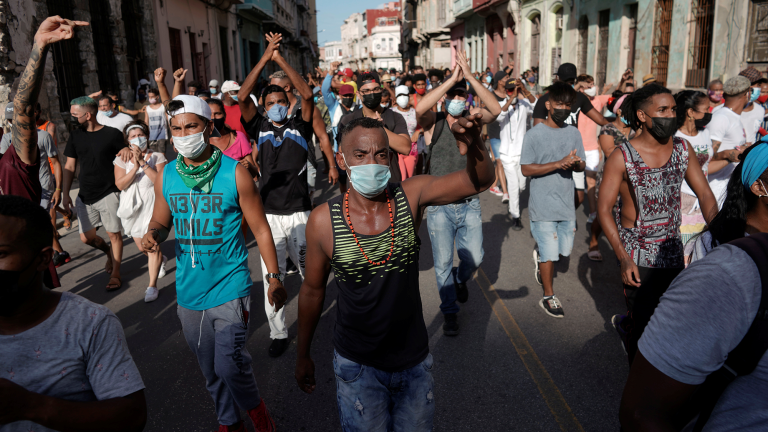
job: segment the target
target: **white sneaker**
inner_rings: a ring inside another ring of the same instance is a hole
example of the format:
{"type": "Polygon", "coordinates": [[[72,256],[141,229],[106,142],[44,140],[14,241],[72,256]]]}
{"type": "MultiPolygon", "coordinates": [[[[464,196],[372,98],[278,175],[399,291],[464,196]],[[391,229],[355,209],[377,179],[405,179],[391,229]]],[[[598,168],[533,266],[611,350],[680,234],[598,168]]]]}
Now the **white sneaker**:
{"type": "Polygon", "coordinates": [[[510,199],[509,194],[507,193],[503,193],[503,196],[501,202],[504,204],[508,203],[510,199]]]}
{"type": "Polygon", "coordinates": [[[149,287],[146,289],[144,301],[147,302],[145,303],[151,302],[157,299],[159,294],[159,291],[157,287],[149,287]]]}
{"type": "Polygon", "coordinates": [[[166,275],[166,271],[165,267],[167,262],[167,257],[163,255],[163,257],[161,267],[159,271],[158,278],[158,279],[162,278],[166,275]]]}

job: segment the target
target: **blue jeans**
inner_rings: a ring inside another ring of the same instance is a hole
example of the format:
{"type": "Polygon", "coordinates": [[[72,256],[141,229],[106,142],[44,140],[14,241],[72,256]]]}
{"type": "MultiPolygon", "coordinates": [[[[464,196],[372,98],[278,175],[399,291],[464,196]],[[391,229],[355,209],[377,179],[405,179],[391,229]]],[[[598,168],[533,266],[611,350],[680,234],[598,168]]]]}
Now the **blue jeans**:
{"type": "Polygon", "coordinates": [[[497,160],[500,156],[500,152],[501,140],[499,139],[489,139],[492,153],[493,153],[493,155],[497,160]]]}
{"type": "Polygon", "coordinates": [[[570,255],[572,250],[576,225],[575,221],[530,221],[531,232],[537,245],[539,250],[540,262],[557,262],[560,256],[566,257],[570,255]]]}
{"type": "Polygon", "coordinates": [[[454,283],[462,283],[467,281],[481,264],[484,255],[481,211],[479,198],[476,197],[467,202],[459,204],[449,204],[441,206],[428,206],[427,211],[427,221],[432,248],[436,280],[441,300],[441,310],[443,314],[458,313],[459,307],[456,303],[456,295],[454,283]],[[459,262],[458,268],[453,268],[454,246],[458,252],[459,262]]]}
{"type": "Polygon", "coordinates": [[[433,392],[434,382],[431,372],[433,361],[432,355],[428,354],[424,361],[409,369],[399,372],[385,372],[369,366],[362,365],[341,356],[334,350],[333,366],[336,378],[338,410],[343,432],[427,432],[432,430],[435,409],[433,392]]]}

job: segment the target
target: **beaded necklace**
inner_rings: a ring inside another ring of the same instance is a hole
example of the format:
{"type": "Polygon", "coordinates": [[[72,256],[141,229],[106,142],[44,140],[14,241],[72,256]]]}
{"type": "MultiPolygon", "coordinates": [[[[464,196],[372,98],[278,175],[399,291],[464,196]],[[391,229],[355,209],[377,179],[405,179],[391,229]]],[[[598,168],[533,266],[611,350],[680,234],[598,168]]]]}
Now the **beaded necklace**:
{"type": "Polygon", "coordinates": [[[357,237],[350,218],[349,211],[349,189],[346,193],[344,202],[346,218],[350,229],[351,230],[356,243],[364,257],[371,265],[382,265],[389,261],[393,253],[395,238],[395,233],[393,215],[390,198],[387,190],[385,189],[387,200],[390,220],[391,232],[391,242],[390,251],[387,258],[379,262],[375,262],[370,259],[365,252],[357,237]]]}

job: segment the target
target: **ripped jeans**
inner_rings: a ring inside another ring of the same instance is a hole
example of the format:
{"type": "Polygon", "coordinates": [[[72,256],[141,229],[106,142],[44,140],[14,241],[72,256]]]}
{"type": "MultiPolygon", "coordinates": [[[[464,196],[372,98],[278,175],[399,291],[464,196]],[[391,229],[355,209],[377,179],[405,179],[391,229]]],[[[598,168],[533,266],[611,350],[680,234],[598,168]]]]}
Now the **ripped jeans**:
{"type": "Polygon", "coordinates": [[[433,358],[430,353],[420,364],[400,372],[387,372],[359,364],[340,355],[334,350],[333,366],[336,378],[338,411],[343,432],[427,432],[432,430],[435,409],[434,400],[434,382],[431,372],[433,365],[433,358]]]}
{"type": "MultiPolygon", "coordinates": [[[[303,280],[305,269],[306,241],[305,230],[310,211],[304,211],[287,215],[265,214],[270,227],[275,247],[280,273],[285,274],[286,270],[286,254],[297,267],[303,280]]],[[[260,257],[262,273],[262,280],[264,284],[264,305],[270,328],[270,339],[287,339],[288,333],[285,324],[285,306],[276,312],[269,302],[267,295],[269,285],[264,279],[268,273],[264,260],[260,257]]]]}
{"type": "Polygon", "coordinates": [[[576,223],[574,219],[571,221],[530,221],[530,227],[532,235],[539,249],[540,262],[557,262],[560,256],[570,256],[573,245],[576,227],[576,223]]]}

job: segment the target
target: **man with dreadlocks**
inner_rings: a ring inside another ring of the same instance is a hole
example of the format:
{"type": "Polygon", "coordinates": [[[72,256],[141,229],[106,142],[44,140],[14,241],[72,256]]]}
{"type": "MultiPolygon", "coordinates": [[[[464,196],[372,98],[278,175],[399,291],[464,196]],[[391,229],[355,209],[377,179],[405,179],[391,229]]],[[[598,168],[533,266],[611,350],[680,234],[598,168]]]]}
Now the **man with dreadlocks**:
{"type": "Polygon", "coordinates": [[[629,108],[623,114],[632,129],[637,130],[642,127],[644,132],[617,147],[620,151],[613,152],[606,162],[598,205],[600,222],[621,264],[621,272],[628,311],[627,317],[614,316],[612,322],[621,335],[631,364],[637,350],[637,343],[662,295],[684,267],[684,253],[680,230],[681,221],[680,206],[681,183],[684,179],[697,195],[707,222],[717,213],[717,203],[698,162],[695,151],[685,139],[674,137],[676,130],[676,103],[669,90],[657,84],[650,84],[629,95],[623,105],[629,108]],[[617,194],[621,197],[614,222],[612,211],[617,194]]]}

